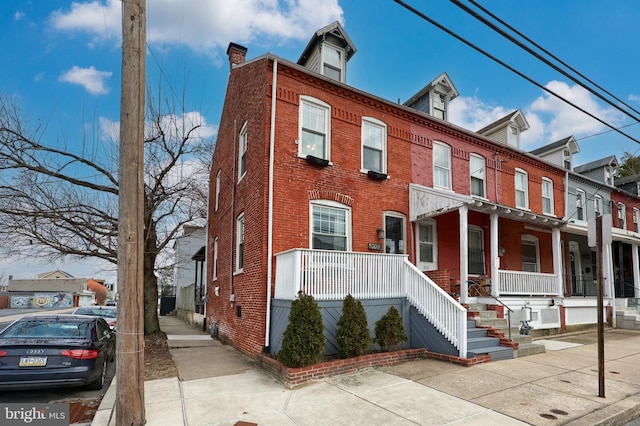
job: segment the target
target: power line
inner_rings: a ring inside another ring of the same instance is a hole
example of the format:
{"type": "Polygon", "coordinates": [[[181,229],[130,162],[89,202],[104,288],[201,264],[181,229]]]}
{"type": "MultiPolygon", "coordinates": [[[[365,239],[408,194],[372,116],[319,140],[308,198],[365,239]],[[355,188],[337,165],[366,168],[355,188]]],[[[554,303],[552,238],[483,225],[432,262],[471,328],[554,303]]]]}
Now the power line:
{"type": "MultiPolygon", "coordinates": [[[[454,4],[504,37],[560,73],[610,105],[636,121],[640,121],[639,117],[629,113],[629,112],[605,97],[581,81],[531,49],[513,37],[466,6],[459,0],[449,0],[454,4]]],[[[479,4],[474,0],[468,0],[473,4],[499,23],[507,28],[562,65],[588,82],[637,114],[640,114],[640,112],[635,109],[604,88],[593,81],[569,65],[540,45],[479,4]]]]}
{"type": "Polygon", "coordinates": [[[439,23],[401,0],[393,0],[397,3],[413,13],[423,19],[477,51],[495,62],[499,64],[555,97],[580,111],[614,131],[639,144],[640,140],[633,137],[615,127],[570,101],[564,98],[555,92],[534,80],[530,77],[501,60],[449,29],[439,23]]]}

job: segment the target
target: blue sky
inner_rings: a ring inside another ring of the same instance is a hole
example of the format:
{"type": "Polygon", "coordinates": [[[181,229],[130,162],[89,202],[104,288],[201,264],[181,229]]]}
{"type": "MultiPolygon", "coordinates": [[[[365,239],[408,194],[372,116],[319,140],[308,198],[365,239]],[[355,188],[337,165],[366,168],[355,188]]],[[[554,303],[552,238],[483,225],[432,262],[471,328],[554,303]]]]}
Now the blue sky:
{"type": "MultiPolygon", "coordinates": [[[[206,124],[207,136],[215,138],[229,73],[226,51],[229,41],[248,46],[247,60],[268,52],[296,62],[314,31],[338,19],[358,49],[348,66],[347,84],[386,99],[404,102],[441,73],[446,71],[461,95],[451,104],[451,122],[475,131],[516,109],[522,109],[532,128],[523,135],[523,149],[530,150],[573,134],[582,149],[575,159],[576,166],[611,154],[620,158],[625,151],[637,153],[640,146],[553,97],[390,0],[152,0],[147,2],[147,76],[156,87],[160,80],[186,102],[186,112],[206,124]]],[[[67,1],[36,0],[30,1],[3,0],[0,4],[0,31],[3,47],[3,65],[0,69],[0,95],[14,97],[30,124],[47,126],[42,141],[80,152],[87,143],[98,143],[119,120],[121,49],[121,0],[67,1]]],[[[606,2],[591,0],[538,0],[532,1],[478,0],[479,3],[634,108],[640,110],[640,56],[636,44],[640,37],[640,2],[629,0],[606,2]]],[[[454,5],[444,0],[407,0],[408,4],[505,62],[616,127],[640,140],[640,125],[516,47],[454,5]]],[[[51,268],[48,264],[26,269],[17,261],[0,261],[0,273],[24,278],[51,268]]],[[[72,264],[53,265],[76,275],[99,274],[92,264],[72,264]]]]}

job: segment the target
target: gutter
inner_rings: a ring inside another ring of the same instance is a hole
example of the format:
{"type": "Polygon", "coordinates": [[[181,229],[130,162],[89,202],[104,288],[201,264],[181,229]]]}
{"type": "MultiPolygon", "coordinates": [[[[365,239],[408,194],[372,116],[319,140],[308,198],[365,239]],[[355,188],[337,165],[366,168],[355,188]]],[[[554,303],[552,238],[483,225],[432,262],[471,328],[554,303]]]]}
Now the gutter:
{"type": "Polygon", "coordinates": [[[274,58],[273,65],[272,96],[269,147],[269,161],[268,194],[268,216],[267,257],[266,301],[266,316],[265,339],[264,352],[269,353],[270,339],[270,324],[272,275],[273,267],[273,182],[275,131],[276,111],[276,93],[278,60],[274,58]]]}

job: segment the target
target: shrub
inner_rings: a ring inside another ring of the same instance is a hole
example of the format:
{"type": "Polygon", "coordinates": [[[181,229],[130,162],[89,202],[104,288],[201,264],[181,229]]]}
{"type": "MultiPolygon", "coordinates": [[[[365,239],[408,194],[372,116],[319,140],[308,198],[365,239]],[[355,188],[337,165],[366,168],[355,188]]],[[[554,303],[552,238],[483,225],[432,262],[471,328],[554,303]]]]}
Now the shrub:
{"type": "Polygon", "coordinates": [[[313,364],[319,361],[324,353],[325,343],[325,338],[323,332],[323,326],[322,315],[318,306],[313,297],[300,292],[297,299],[292,302],[289,318],[289,323],[284,333],[281,351],[279,353],[278,358],[281,363],[288,367],[300,367],[313,364]]]}
{"type": "Polygon", "coordinates": [[[372,340],[370,334],[365,310],[361,302],[355,299],[349,293],[343,302],[342,315],[337,323],[337,333],[336,338],[339,350],[339,357],[344,358],[355,357],[364,354],[372,344],[372,340]]]}
{"type": "Polygon", "coordinates": [[[386,314],[381,317],[375,324],[375,337],[376,341],[380,346],[382,351],[388,351],[400,349],[402,346],[408,339],[405,332],[401,316],[395,307],[390,307],[386,314]]]}

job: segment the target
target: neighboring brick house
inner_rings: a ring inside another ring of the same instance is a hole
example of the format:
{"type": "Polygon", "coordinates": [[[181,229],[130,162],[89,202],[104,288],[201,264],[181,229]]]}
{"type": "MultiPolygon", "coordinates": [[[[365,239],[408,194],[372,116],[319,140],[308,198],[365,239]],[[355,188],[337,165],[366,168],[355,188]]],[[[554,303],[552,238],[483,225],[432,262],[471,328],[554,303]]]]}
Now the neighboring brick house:
{"type": "Polygon", "coordinates": [[[370,326],[390,305],[401,308],[411,346],[450,351],[466,357],[466,309],[457,302],[471,303],[482,297],[508,298],[519,313],[537,304],[548,311],[536,324],[542,328],[560,328],[559,306],[553,306],[552,297],[560,302],[564,296],[561,249],[561,231],[565,209],[565,170],[520,149],[520,134],[529,127],[519,110],[477,133],[448,123],[448,102],[458,94],[448,75],[444,72],[402,106],[346,85],[346,63],[357,50],[340,24],[334,23],[316,32],[297,64],[269,54],[245,61],[246,49],[231,42],[228,51],[231,69],[211,171],[207,274],[208,289],[207,322],[215,332],[250,354],[278,351],[289,308],[299,289],[313,295],[324,308],[326,333],[336,332],[328,317],[338,315],[346,292],[366,302],[370,326]],[[482,283],[472,293],[468,283],[482,283]],[[446,342],[434,337],[434,329],[446,342]]]}

